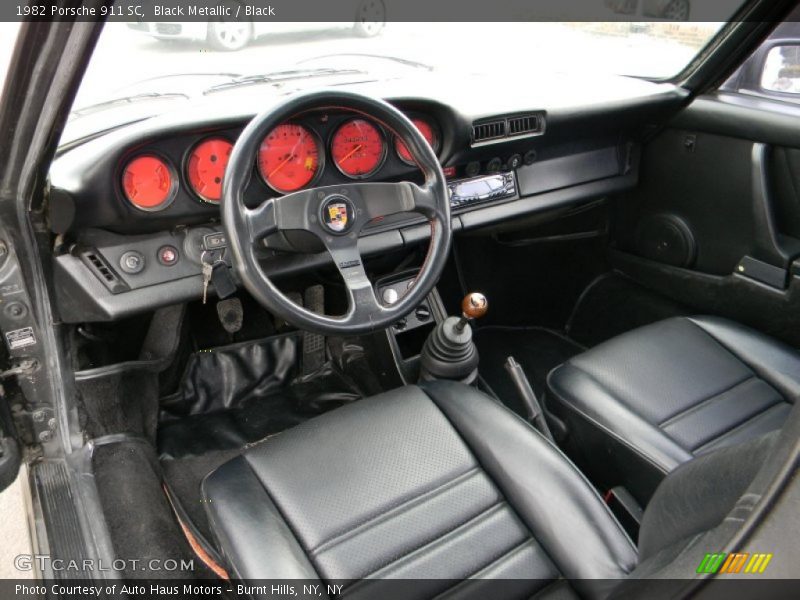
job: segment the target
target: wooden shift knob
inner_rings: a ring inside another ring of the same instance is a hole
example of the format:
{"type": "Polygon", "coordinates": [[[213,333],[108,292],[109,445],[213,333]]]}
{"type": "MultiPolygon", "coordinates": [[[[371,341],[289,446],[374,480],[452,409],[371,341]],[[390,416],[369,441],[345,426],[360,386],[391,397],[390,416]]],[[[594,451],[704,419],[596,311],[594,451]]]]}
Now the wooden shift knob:
{"type": "Polygon", "coordinates": [[[464,317],[468,319],[477,319],[483,317],[488,310],[488,301],[484,295],[480,293],[474,292],[465,296],[461,306],[464,317]]]}

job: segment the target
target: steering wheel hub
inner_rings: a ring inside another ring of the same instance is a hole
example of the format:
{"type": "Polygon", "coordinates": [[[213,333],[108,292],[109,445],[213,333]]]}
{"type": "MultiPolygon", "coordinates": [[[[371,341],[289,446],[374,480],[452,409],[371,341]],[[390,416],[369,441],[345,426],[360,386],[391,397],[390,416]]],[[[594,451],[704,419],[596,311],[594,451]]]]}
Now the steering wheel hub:
{"type": "Polygon", "coordinates": [[[324,199],[322,206],[320,218],[324,226],[332,233],[336,235],[340,235],[345,234],[353,228],[356,220],[355,208],[348,198],[340,194],[332,194],[324,199]]]}

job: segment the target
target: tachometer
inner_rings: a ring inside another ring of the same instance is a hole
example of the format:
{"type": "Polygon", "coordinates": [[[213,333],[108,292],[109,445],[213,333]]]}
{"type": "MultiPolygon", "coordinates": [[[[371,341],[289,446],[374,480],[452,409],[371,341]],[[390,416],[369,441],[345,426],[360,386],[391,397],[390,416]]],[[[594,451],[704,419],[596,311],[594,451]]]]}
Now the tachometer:
{"type": "Polygon", "coordinates": [[[168,164],[160,158],[150,155],[144,155],[132,159],[125,167],[122,177],[122,187],[127,200],[138,209],[146,211],[157,211],[166,208],[174,198],[175,180],[172,170],[168,164]]]}
{"type": "Polygon", "coordinates": [[[187,165],[187,178],[194,192],[205,202],[219,203],[221,196],[222,180],[233,145],[229,140],[221,138],[212,138],[201,142],[191,152],[187,165]]]}
{"type": "Polygon", "coordinates": [[[363,119],[355,119],[345,123],[338,128],[333,137],[331,145],[331,152],[334,163],[342,173],[352,178],[363,178],[374,174],[382,165],[386,152],[386,143],[379,129],[374,125],[363,119]]]}
{"type": "MultiPolygon", "coordinates": [[[[417,128],[436,153],[438,150],[439,139],[431,124],[426,120],[418,118],[413,118],[412,122],[417,128]]],[[[407,147],[399,138],[395,138],[395,149],[400,159],[405,163],[411,165],[415,164],[407,147]]]]}
{"type": "Polygon", "coordinates": [[[265,182],[278,192],[285,193],[296,191],[308,185],[315,177],[318,171],[320,162],[320,148],[316,137],[308,129],[301,125],[285,123],[278,126],[268,134],[261,144],[258,157],[258,168],[265,182]]]}

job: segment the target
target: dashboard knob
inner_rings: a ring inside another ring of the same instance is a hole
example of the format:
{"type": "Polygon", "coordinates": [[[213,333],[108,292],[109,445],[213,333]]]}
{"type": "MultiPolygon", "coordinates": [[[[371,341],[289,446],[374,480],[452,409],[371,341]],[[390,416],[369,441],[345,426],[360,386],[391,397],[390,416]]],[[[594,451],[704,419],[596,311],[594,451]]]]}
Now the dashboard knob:
{"type": "Polygon", "coordinates": [[[139,251],[126,251],[120,258],[120,267],[125,273],[132,274],[140,273],[145,268],[145,258],[139,251]]]}
{"type": "Polygon", "coordinates": [[[487,164],[486,168],[488,172],[495,172],[499,171],[502,167],[502,161],[499,157],[495,157],[490,160],[487,164]]]}

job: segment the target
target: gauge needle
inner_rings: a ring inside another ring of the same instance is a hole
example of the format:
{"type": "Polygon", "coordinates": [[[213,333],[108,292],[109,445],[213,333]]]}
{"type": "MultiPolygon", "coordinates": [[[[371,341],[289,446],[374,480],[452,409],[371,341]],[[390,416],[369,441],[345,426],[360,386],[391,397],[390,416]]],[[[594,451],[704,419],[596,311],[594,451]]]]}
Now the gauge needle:
{"type": "Polygon", "coordinates": [[[286,164],[293,158],[293,155],[290,155],[280,163],[274,170],[269,173],[268,178],[270,178],[282,168],[286,164]]]}
{"type": "Polygon", "coordinates": [[[340,162],[344,162],[363,147],[361,144],[359,144],[341,159],[340,162]]]}

